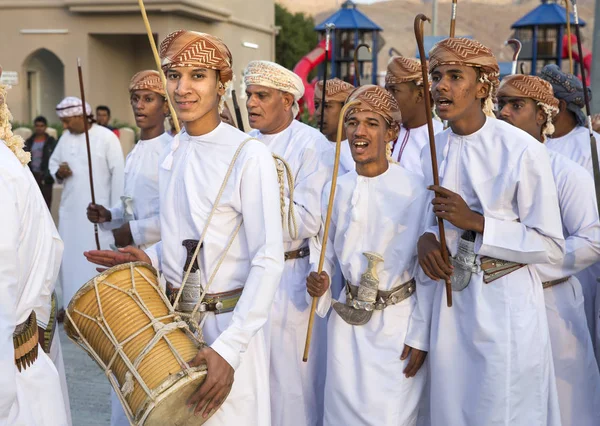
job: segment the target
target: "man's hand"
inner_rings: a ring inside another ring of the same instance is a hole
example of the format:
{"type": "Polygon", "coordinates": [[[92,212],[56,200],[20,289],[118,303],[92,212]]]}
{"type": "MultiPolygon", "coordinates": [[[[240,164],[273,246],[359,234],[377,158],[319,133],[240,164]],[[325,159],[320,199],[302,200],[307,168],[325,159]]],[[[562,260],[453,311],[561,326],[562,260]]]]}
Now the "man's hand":
{"type": "Polygon", "coordinates": [[[436,185],[432,185],[428,189],[435,191],[436,195],[432,202],[433,206],[433,210],[437,217],[441,219],[446,220],[462,230],[471,230],[483,234],[484,230],[484,217],[476,212],[471,210],[461,196],[445,188],[436,185]]]}
{"type": "Polygon", "coordinates": [[[57,170],[56,175],[57,178],[63,180],[73,175],[72,171],[69,166],[68,163],[64,162],[59,165],[59,169],[57,170]]]}
{"type": "Polygon", "coordinates": [[[434,280],[449,280],[453,272],[453,267],[445,262],[441,253],[441,246],[433,233],[426,233],[420,237],[417,244],[417,250],[419,263],[425,274],[430,278],[434,280]]]}
{"type": "Polygon", "coordinates": [[[113,230],[113,234],[115,241],[115,245],[118,247],[125,247],[134,243],[133,238],[131,232],[129,223],[125,223],[125,224],[118,228],[113,230]]]}
{"type": "Polygon", "coordinates": [[[330,284],[330,280],[328,275],[324,270],[319,274],[316,272],[311,272],[307,278],[306,283],[308,292],[310,296],[315,297],[320,297],[324,295],[328,289],[330,284]]]}
{"type": "Polygon", "coordinates": [[[206,363],[207,369],[207,376],[204,382],[189,399],[186,404],[190,408],[195,407],[194,413],[197,417],[202,411],[202,417],[206,418],[224,402],[230,391],[234,381],[234,370],[229,363],[210,347],[205,347],[199,351],[195,358],[188,364],[192,367],[196,367],[206,363]]]}
{"type": "Polygon", "coordinates": [[[409,361],[403,372],[406,378],[414,377],[423,364],[427,355],[427,351],[422,351],[411,347],[405,344],[400,359],[404,360],[410,357],[409,361]]]}
{"type": "Polygon", "coordinates": [[[109,250],[95,250],[87,251],[83,253],[87,260],[92,263],[103,266],[110,267],[131,262],[143,262],[151,264],[151,258],[142,250],[132,246],[129,246],[124,248],[119,248],[117,252],[109,250]]]}
{"type": "Polygon", "coordinates": [[[112,215],[110,211],[101,205],[94,204],[90,203],[88,206],[86,211],[88,220],[93,223],[97,223],[112,222],[112,215]]]}

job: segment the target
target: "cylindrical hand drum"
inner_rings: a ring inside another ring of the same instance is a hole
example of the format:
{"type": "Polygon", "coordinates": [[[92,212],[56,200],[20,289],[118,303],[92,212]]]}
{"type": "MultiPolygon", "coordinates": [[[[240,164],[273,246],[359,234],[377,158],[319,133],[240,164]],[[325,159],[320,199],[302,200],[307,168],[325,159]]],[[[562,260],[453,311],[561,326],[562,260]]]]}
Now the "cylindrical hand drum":
{"type": "Polygon", "coordinates": [[[205,421],[194,415],[186,406],[186,401],[206,377],[206,366],[192,368],[186,363],[194,358],[201,344],[190,331],[187,325],[176,313],[158,285],[156,269],[147,264],[138,262],[116,266],[102,273],[84,285],[75,295],[68,306],[64,325],[67,335],[90,355],[104,371],[117,394],[132,425],[151,426],[201,424],[205,421]]]}

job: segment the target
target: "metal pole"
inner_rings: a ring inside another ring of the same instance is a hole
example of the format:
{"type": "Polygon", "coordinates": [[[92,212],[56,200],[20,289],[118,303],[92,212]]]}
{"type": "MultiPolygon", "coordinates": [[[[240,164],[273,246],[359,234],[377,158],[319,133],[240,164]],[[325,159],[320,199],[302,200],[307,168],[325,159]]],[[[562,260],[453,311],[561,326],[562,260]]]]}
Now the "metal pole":
{"type": "Polygon", "coordinates": [[[436,35],[437,26],[438,14],[438,0],[433,0],[432,7],[432,36],[436,35]]]}
{"type": "MultiPolygon", "coordinates": [[[[599,62],[600,54],[600,0],[595,0],[595,17],[593,33],[593,57],[594,59],[591,72],[591,87],[600,90],[600,60],[599,62]]],[[[592,113],[600,113],[600,96],[594,96],[592,99],[592,106],[591,104],[592,113]]]]}

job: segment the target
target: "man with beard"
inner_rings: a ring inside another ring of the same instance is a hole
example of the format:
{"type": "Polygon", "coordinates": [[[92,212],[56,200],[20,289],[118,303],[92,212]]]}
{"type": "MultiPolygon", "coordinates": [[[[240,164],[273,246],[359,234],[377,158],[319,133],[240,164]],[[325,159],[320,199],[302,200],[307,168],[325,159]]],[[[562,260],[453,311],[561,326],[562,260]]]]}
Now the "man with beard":
{"type": "Polygon", "coordinates": [[[436,136],[441,186],[430,187],[435,193],[431,218],[444,219],[447,249],[453,257],[451,267],[442,259],[437,227],[432,225],[418,241],[419,262],[424,272],[433,280],[452,280],[453,307],[446,306],[445,285],[438,285],[433,295],[429,360],[431,383],[431,422],[432,426],[459,425],[469,426],[496,425],[527,426],[560,425],[560,419],[542,284],[536,264],[559,262],[564,255],[564,241],[556,189],[546,148],[525,132],[493,117],[493,101],[498,85],[499,68],[492,51],[475,40],[450,38],[437,43],[430,52],[429,70],[432,81],[432,95],[440,118],[449,122],[449,128],[436,136]]]}
{"type": "Polygon", "coordinates": [[[308,426],[319,425],[322,420],[324,373],[321,369],[325,361],[325,323],[317,320],[310,357],[312,362],[304,363],[302,357],[310,309],[305,296],[306,292],[305,281],[310,269],[308,241],[319,233],[321,222],[321,196],[325,182],[331,178],[330,168],[321,160],[326,150],[331,150],[331,146],[319,131],[294,119],[299,111],[298,101],[304,93],[303,83],[297,75],[275,63],[266,61],[252,61],[244,72],[247,98],[246,102],[250,125],[254,130],[249,134],[265,144],[271,152],[284,160],[290,170],[293,182],[284,186],[281,203],[282,214],[285,224],[283,238],[285,254],[285,267],[269,320],[271,355],[270,375],[272,422],[277,425],[297,425],[308,426]]]}

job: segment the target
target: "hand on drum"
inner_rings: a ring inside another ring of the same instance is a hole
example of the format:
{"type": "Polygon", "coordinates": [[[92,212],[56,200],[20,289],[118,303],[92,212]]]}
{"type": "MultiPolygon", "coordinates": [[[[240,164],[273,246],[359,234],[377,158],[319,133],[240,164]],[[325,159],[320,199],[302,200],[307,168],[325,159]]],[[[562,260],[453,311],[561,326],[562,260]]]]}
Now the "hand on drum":
{"type": "Polygon", "coordinates": [[[205,347],[199,351],[195,358],[188,364],[192,367],[196,367],[206,363],[207,369],[207,376],[204,382],[190,398],[187,402],[187,406],[191,408],[195,406],[194,414],[199,415],[205,405],[206,407],[202,413],[203,418],[207,418],[212,411],[218,409],[228,395],[234,380],[234,370],[228,362],[223,358],[213,349],[209,347],[205,347]]]}
{"type": "MultiPolygon", "coordinates": [[[[119,248],[117,252],[109,250],[93,250],[84,252],[84,255],[89,262],[106,267],[112,267],[121,264],[132,262],[143,262],[151,264],[151,260],[147,254],[142,250],[132,246],[130,246],[123,248],[119,248]]],[[[104,268],[97,268],[97,272],[103,272],[104,268]]]]}

